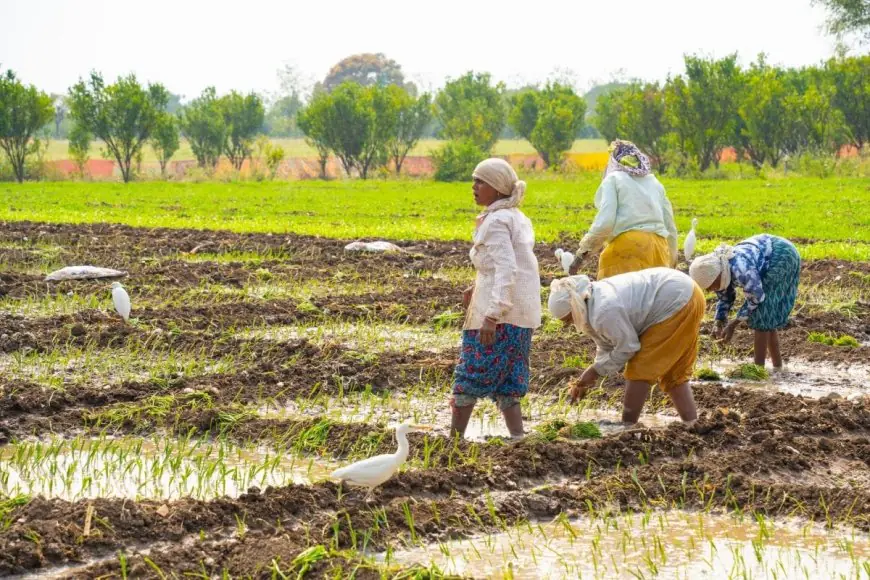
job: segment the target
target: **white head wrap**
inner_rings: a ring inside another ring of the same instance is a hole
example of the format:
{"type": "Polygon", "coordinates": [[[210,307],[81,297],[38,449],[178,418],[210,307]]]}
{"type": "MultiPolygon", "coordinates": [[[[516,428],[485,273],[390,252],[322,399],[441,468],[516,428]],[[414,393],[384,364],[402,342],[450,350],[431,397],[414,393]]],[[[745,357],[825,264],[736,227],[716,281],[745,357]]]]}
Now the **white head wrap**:
{"type": "Polygon", "coordinates": [[[548,308],[551,314],[558,319],[562,319],[570,313],[574,324],[580,331],[587,332],[588,324],[587,301],[591,293],[591,282],[588,276],[582,275],[576,275],[554,280],[551,284],[548,302],[548,308]]]}
{"type": "Polygon", "coordinates": [[[475,179],[479,179],[490,185],[501,194],[510,196],[506,199],[501,199],[493,203],[484,210],[484,214],[500,209],[519,207],[525,194],[526,183],[518,178],[517,174],[508,162],[499,158],[490,158],[478,164],[471,176],[475,179]]]}
{"type": "Polygon", "coordinates": [[[689,269],[689,274],[694,281],[703,289],[707,290],[721,273],[720,287],[713,290],[721,291],[727,289],[731,282],[731,271],[729,261],[733,256],[733,248],[726,244],[721,244],[712,253],[697,257],[692,262],[689,269]]]}

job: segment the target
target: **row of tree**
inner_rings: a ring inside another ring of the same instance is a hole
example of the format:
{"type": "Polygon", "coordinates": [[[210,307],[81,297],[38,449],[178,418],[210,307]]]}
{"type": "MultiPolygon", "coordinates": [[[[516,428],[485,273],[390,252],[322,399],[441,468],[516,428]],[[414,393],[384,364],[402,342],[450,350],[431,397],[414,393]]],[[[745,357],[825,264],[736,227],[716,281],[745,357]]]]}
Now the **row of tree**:
{"type": "MultiPolygon", "coordinates": [[[[822,66],[787,70],[771,66],[762,57],[743,70],[734,55],[718,60],[686,56],[685,71],[661,84],[637,82],[612,88],[598,96],[592,123],[607,140],[619,137],[634,140],[651,155],[661,171],[709,168],[718,164],[723,148],[731,146],[759,167],[766,163],[776,166],[786,154],[837,152],[847,142],[860,149],[870,138],[870,56],[834,58],[822,66]]],[[[584,127],[587,103],[570,86],[556,82],[509,92],[486,73],[469,73],[449,81],[437,95],[418,94],[415,86],[405,81],[397,64],[381,55],[357,55],[341,61],[303,104],[297,84],[290,79],[285,93],[294,128],[302,131],[319,155],[322,175],[331,154],[340,160],[346,173],[368,177],[373,170],[391,165],[398,174],[408,153],[434,126],[447,142],[434,156],[440,179],[466,178],[475,163],[488,154],[507,128],[531,143],[546,165],[558,165],[584,127]]],[[[187,139],[200,167],[212,169],[223,155],[238,169],[251,157],[256,138],[269,123],[262,97],[234,92],[219,97],[211,87],[180,109],[176,98],[160,84],[141,85],[132,74],[108,86],[97,72],[71,88],[64,102],[72,122],[69,138],[70,156],[82,167],[94,138],[103,141],[105,155],[117,161],[125,182],[132,178],[146,144],[152,147],[163,171],[179,147],[181,135],[187,139]]],[[[0,77],[0,144],[18,180],[24,180],[26,157],[39,150],[39,130],[58,118],[54,100],[32,86],[23,85],[10,70],[0,77]]],[[[264,157],[283,157],[274,147],[264,157]]]]}
{"type": "Polygon", "coordinates": [[[621,137],[633,140],[652,157],[661,171],[696,169],[703,171],[718,164],[723,148],[734,147],[739,160],[749,159],[758,169],[767,163],[775,168],[784,157],[803,154],[824,155],[838,153],[845,144],[861,150],[870,138],[870,55],[832,59],[820,67],[786,69],[770,66],[762,55],[746,69],[737,66],[736,54],[719,60],[685,57],[685,73],[671,78],[664,84],[635,82],[603,95],[597,100],[594,123],[606,139],[621,137]]]}

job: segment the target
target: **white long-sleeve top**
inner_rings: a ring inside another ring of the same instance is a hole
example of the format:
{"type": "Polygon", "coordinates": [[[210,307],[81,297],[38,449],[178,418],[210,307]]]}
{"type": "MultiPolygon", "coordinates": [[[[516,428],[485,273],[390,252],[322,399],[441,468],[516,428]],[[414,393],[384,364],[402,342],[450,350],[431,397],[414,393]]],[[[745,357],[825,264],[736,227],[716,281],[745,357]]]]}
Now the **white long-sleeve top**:
{"type": "Polygon", "coordinates": [[[474,292],[465,323],[464,329],[480,329],[486,317],[523,328],[538,328],[541,323],[540,279],[537,260],[533,252],[535,240],[531,222],[518,208],[496,210],[489,214],[475,231],[470,257],[477,271],[474,292]]]}
{"type": "Polygon", "coordinates": [[[689,276],[677,270],[660,267],[618,275],[592,283],[590,295],[587,302],[588,321],[591,328],[590,337],[595,341],[597,348],[594,369],[602,376],[621,370],[625,365],[640,349],[640,336],[650,327],[671,317],[686,305],[693,295],[695,283],[689,276]]]}
{"type": "Polygon", "coordinates": [[[602,181],[595,195],[594,202],[598,212],[589,230],[581,241],[578,253],[599,251],[605,243],[609,242],[624,232],[633,230],[654,233],[668,240],[673,264],[677,259],[677,235],[672,206],[662,185],[654,175],[650,174],[643,177],[635,177],[623,171],[614,171],[602,181]]]}

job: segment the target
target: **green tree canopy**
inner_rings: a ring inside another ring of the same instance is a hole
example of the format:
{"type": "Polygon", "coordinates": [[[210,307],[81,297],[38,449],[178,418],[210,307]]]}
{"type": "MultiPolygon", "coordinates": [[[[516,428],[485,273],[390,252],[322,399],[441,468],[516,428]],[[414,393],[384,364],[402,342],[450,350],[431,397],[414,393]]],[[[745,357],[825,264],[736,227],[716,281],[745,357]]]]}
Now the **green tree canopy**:
{"type": "Polygon", "coordinates": [[[265,114],[264,105],[259,96],[254,93],[243,95],[235,91],[231,92],[220,99],[219,104],[224,119],[225,133],[224,152],[236,170],[240,170],[245,160],[251,156],[256,136],[262,132],[265,114]]]}
{"type": "Polygon", "coordinates": [[[201,96],[191,102],[179,114],[179,122],[181,130],[188,141],[200,167],[205,168],[214,168],[223,152],[226,136],[226,125],[222,109],[214,87],[208,87],[203,92],[201,96]]]}
{"type": "Polygon", "coordinates": [[[504,128],[506,119],[506,106],[502,95],[505,89],[503,82],[492,85],[490,74],[469,72],[463,76],[448,82],[435,99],[437,117],[441,123],[443,136],[449,139],[458,141],[467,140],[473,143],[481,150],[489,154],[504,128]]]}
{"type": "Polygon", "coordinates": [[[161,84],[149,84],[147,88],[141,86],[134,75],[119,78],[115,84],[106,85],[99,73],[93,72],[88,82],[81,80],[70,89],[69,100],[70,112],[76,123],[81,124],[83,129],[102,140],[108,150],[103,153],[108,157],[113,157],[118,162],[124,182],[132,180],[132,162],[139,157],[143,146],[150,138],[168,102],[169,94],[161,84]]]}
{"type": "Polygon", "coordinates": [[[515,96],[512,100],[509,122],[516,132],[532,144],[547,166],[559,164],[564,153],[570,150],[577,135],[584,123],[586,108],[586,102],[574,92],[572,88],[556,83],[548,84],[541,90],[528,90],[515,96]]]}
{"type": "Polygon", "coordinates": [[[39,145],[36,132],[53,119],[55,112],[52,100],[47,94],[36,89],[33,85],[27,86],[21,83],[10,69],[5,75],[0,75],[0,146],[6,154],[18,182],[23,182],[25,175],[25,163],[27,156],[36,151],[39,145]]]}

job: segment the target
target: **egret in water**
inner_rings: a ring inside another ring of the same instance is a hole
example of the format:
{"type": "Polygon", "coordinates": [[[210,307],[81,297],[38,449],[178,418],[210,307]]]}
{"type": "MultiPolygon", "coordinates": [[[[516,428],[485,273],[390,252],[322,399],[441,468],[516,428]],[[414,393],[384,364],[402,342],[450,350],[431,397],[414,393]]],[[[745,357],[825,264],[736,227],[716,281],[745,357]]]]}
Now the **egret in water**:
{"type": "Polygon", "coordinates": [[[560,248],[555,251],[555,257],[559,260],[562,267],[565,273],[570,273],[570,268],[574,261],[575,257],[571,252],[564,251],[564,250],[560,248]]]}
{"type": "Polygon", "coordinates": [[[115,309],[125,322],[128,322],[131,311],[131,303],[129,295],[120,283],[121,282],[113,282],[111,286],[112,290],[112,297],[115,309]]]}
{"type": "Polygon", "coordinates": [[[692,221],[692,227],[684,241],[684,254],[687,262],[691,262],[695,252],[696,238],[695,229],[698,221],[695,217],[692,221]]]}
{"type": "Polygon", "coordinates": [[[431,430],[431,426],[421,425],[415,425],[406,423],[398,426],[395,431],[399,449],[394,454],[384,454],[359,461],[334,471],[331,476],[341,481],[363,486],[368,488],[367,498],[371,493],[373,489],[390,479],[407,459],[409,452],[409,446],[406,433],[431,430]]]}

